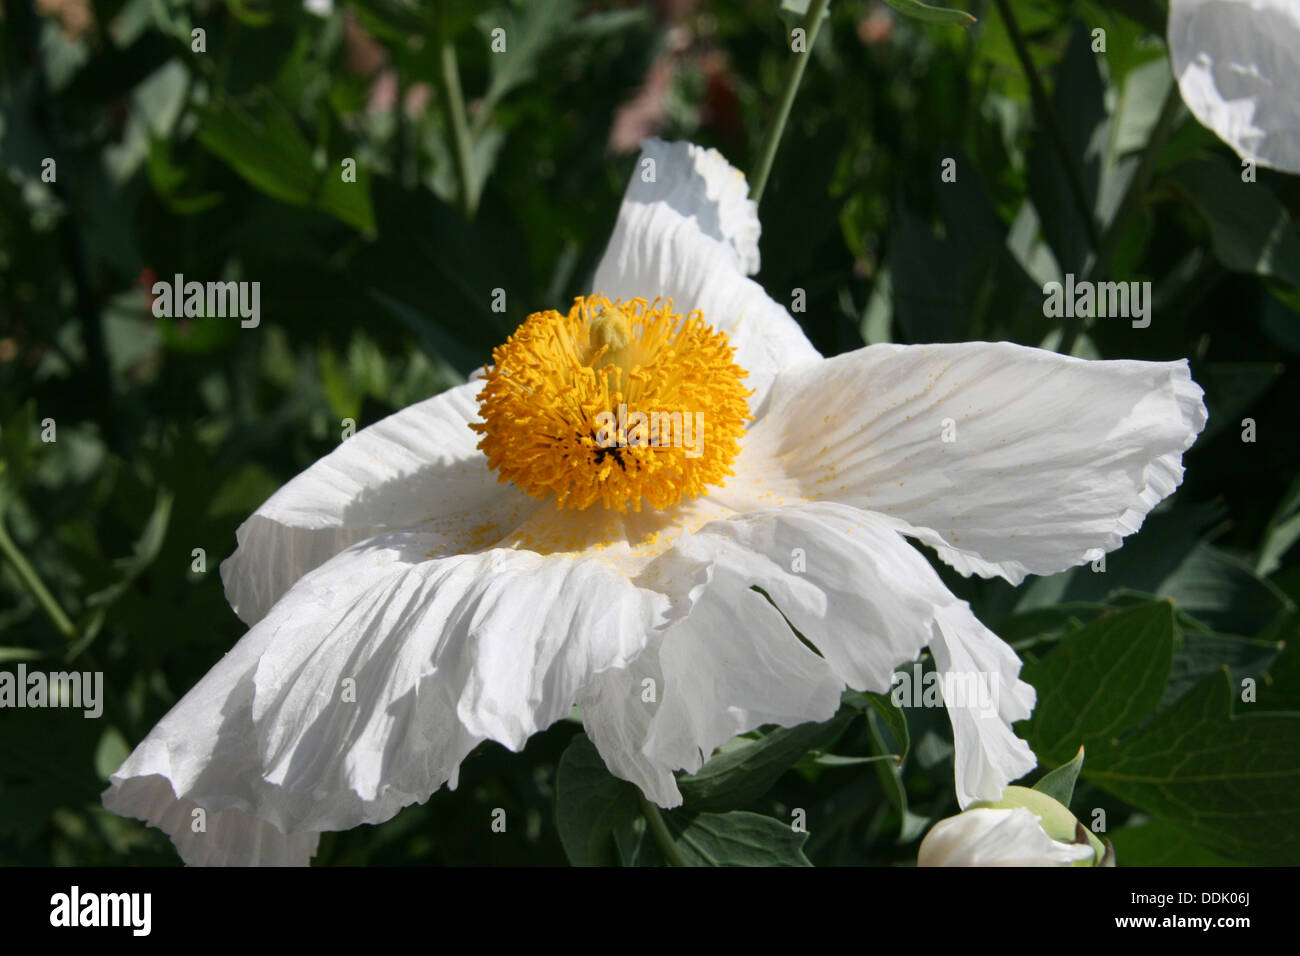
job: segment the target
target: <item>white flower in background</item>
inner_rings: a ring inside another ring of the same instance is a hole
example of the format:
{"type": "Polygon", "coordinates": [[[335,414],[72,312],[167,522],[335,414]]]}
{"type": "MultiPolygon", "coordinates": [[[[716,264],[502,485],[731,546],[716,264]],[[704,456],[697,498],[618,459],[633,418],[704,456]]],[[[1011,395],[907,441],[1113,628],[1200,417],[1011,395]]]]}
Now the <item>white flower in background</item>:
{"type": "Polygon", "coordinates": [[[712,150],[647,140],[593,284],[601,292],[566,313],[535,313],[496,353],[487,374],[365,428],[282,488],[243,524],[222,573],[229,602],[252,629],[163,719],[112,777],[104,806],[166,830],[188,863],[306,863],[321,832],[381,822],[445,784],[455,788],[461,760],[488,738],[514,750],[579,704],[586,729],[610,769],[666,808],[681,802],[673,770],[696,771],[719,744],[758,726],[830,719],[845,687],[887,693],[894,669],[929,647],[940,671],[986,681],[978,700],[998,702],[996,715],[951,705],[959,801],[994,798],[1036,762],[1010,725],[1030,714],[1035,692],[1018,678],[1021,661],[954,596],[906,535],[928,543],[958,571],[1009,579],[1057,572],[1112,551],[1182,479],[1181,455],[1204,425],[1205,409],[1185,363],[1091,362],[1006,343],[917,346],[879,345],[823,360],[789,314],[745,274],[757,271],[759,223],[743,177],[712,150]],[[642,410],[702,413],[704,439],[697,458],[680,448],[597,444],[598,417],[621,402],[642,410]],[[191,827],[196,808],[206,810],[206,833],[191,827]],[[821,652],[798,641],[780,612],[821,652]],[[949,418],[957,441],[940,440],[949,418]]]}
{"type": "Polygon", "coordinates": [[[1196,118],[1220,137],[1244,159],[1293,173],[1300,173],[1300,2],[1296,0],[1171,0],[1168,27],[1168,43],[1182,97],[1196,118]]]}
{"type": "Polygon", "coordinates": [[[928,831],[919,849],[917,865],[925,867],[944,866],[966,867],[987,866],[1091,866],[1114,860],[1100,841],[1083,827],[1066,807],[1048,795],[1022,787],[1009,787],[995,805],[978,804],[953,817],[939,821],[928,831]]]}

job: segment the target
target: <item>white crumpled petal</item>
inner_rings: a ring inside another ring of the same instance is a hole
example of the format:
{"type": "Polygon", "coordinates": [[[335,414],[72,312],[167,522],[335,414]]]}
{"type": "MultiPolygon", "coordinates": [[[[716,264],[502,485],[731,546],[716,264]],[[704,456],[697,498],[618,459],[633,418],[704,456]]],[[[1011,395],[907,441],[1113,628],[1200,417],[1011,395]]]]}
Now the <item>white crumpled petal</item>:
{"type": "Polygon", "coordinates": [[[476,445],[480,437],[467,426],[479,420],[476,396],[483,385],[472,381],[408,407],[360,431],[283,486],[238,528],[238,549],[220,567],[227,598],[244,623],[255,624],[300,577],[348,547],[386,531],[411,527],[435,518],[425,529],[440,531],[445,537],[443,552],[473,550],[493,543],[538,505],[511,484],[500,484],[476,445]]]}
{"type": "Polygon", "coordinates": [[[966,811],[936,823],[923,840],[919,850],[917,865],[925,867],[944,866],[966,867],[989,866],[1027,866],[1031,867],[1068,866],[1094,856],[1093,847],[1085,844],[1067,844],[1052,839],[1043,829],[1036,815],[1025,808],[1005,809],[980,808],[966,811]]]}
{"type": "Polygon", "coordinates": [[[938,667],[964,681],[986,681],[986,694],[946,702],[954,728],[957,789],[964,805],[976,799],[997,799],[1005,785],[1036,766],[1032,751],[1011,731],[1011,722],[1028,717],[1034,702],[1034,688],[1018,679],[1020,661],[1006,645],[979,623],[966,604],[951,594],[928,563],[884,518],[847,506],[826,501],[738,516],[708,524],[660,558],[650,569],[668,578],[680,567],[711,567],[709,583],[700,586],[690,616],[673,626],[626,671],[603,674],[580,702],[588,731],[613,773],[633,781],[664,807],[680,799],[669,773],[675,769],[697,770],[702,759],[727,736],[768,722],[788,726],[831,717],[842,686],[883,693],[890,690],[895,669],[931,645],[938,667]],[[822,656],[800,665],[783,659],[774,667],[772,653],[803,647],[750,585],[760,586],[822,656]],[[638,696],[647,677],[662,689],[662,705],[650,707],[638,696]],[[736,690],[736,680],[770,698],[760,712],[736,690]],[[697,730],[712,723],[719,730],[706,736],[697,730]],[[991,710],[971,705],[992,702],[991,710]]]}
{"type": "Polygon", "coordinates": [[[669,297],[681,311],[700,309],[706,322],[727,334],[739,364],[750,372],[744,384],[755,391],[750,408],[758,409],[776,372],[787,365],[819,356],[791,315],[745,275],[757,270],[759,228],[755,203],[747,198],[745,178],[716,152],[688,143],[668,143],[648,138],[634,168],[611,239],[593,279],[593,290],[615,299],[669,297]]]}
{"type": "Polygon", "coordinates": [[[167,778],[157,773],[124,779],[119,787],[110,788],[103,800],[106,809],[123,816],[136,817],[170,836],[182,861],[191,866],[306,866],[317,852],[320,833],[308,831],[287,836],[274,826],[233,807],[219,811],[209,811],[188,800],[177,798],[167,778]]]}
{"type": "Polygon", "coordinates": [[[678,552],[708,554],[718,564],[735,568],[738,576],[765,591],[793,625],[818,649],[843,683],[854,689],[888,693],[896,666],[914,659],[932,639],[931,626],[937,608],[958,603],[925,560],[889,523],[865,511],[824,501],[744,514],[728,520],[711,522],[677,548],[678,552]]]}
{"type": "Polygon", "coordinates": [[[714,496],[738,510],[817,500],[839,501],[879,513],[933,547],[943,560],[965,575],[1001,576],[1018,585],[1028,573],[1052,575],[1118,548],[1157,503],[1175,490],[1182,478],[1181,457],[1207,421],[1201,390],[1190,378],[1186,362],[1089,361],[1008,343],[969,343],[919,346],[877,345],[783,371],[772,389],[767,414],[751,427],[736,465],[737,479],[714,496]]]}
{"type": "Polygon", "coordinates": [[[612,773],[637,784],[650,799],[667,808],[683,801],[672,774],[675,769],[696,773],[717,747],[736,736],[766,724],[789,726],[828,720],[837,711],[843,684],[828,664],[800,642],[778,610],[752,588],[742,561],[713,561],[707,549],[689,539],[646,572],[681,581],[703,578],[692,590],[690,614],[654,639],[629,668],[602,673],[578,699],[586,730],[612,773]]]}
{"type": "Polygon", "coordinates": [[[1168,27],[1168,44],[1182,98],[1196,118],[1220,137],[1244,159],[1291,173],[1300,173],[1300,4],[1293,0],[1171,0],[1168,27]]]}
{"type": "Polygon", "coordinates": [[[167,828],[187,862],[263,863],[296,862],[315,845],[308,835],[386,820],[407,804],[423,801],[444,782],[455,787],[459,763],[478,742],[490,738],[519,751],[529,736],[569,713],[578,691],[604,670],[626,667],[653,633],[687,610],[678,597],[636,587],[618,569],[596,558],[505,549],[430,559],[441,540],[435,533],[397,532],[354,546],[305,576],[159,723],[112,777],[103,802],[110,810],[167,828]],[[204,807],[211,823],[206,837],[189,831],[188,810],[204,807]]]}
{"type": "Polygon", "coordinates": [[[940,608],[935,614],[934,637],[930,645],[938,673],[944,678],[940,684],[954,735],[955,786],[960,807],[979,800],[997,800],[1007,784],[1032,770],[1038,762],[1028,744],[1013,733],[1012,724],[1030,717],[1037,698],[1034,687],[1019,679],[1022,663],[1010,646],[983,625],[964,603],[940,608]]]}

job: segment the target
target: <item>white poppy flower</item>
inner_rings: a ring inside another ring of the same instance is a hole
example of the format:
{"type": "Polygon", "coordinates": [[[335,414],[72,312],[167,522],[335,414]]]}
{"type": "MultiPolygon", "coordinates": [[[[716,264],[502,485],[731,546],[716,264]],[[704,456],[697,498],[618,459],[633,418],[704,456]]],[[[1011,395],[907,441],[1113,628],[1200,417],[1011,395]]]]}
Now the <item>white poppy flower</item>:
{"type": "Polygon", "coordinates": [[[938,822],[928,832],[919,849],[917,865],[925,867],[947,866],[960,867],[995,866],[1072,866],[1096,859],[1094,848],[1088,843],[1066,843],[1052,838],[1044,829],[1038,817],[1028,809],[1018,807],[1011,809],[974,808],[938,822]]]}
{"type": "Polygon", "coordinates": [[[745,275],[757,270],[759,224],[742,175],[711,150],[647,140],[593,284],[601,292],[567,313],[536,313],[497,352],[487,374],[365,428],[279,490],[238,529],[238,551],[221,566],[227,597],[251,631],[171,710],[112,777],[104,806],[166,830],[188,863],[306,863],[321,832],[380,822],[457,780],[459,763],[484,739],[515,749],[579,704],[585,727],[610,769],[666,808],[682,801],[672,771],[696,771],[725,740],[758,726],[828,720],[844,687],[887,693],[894,669],[930,647],[940,670],[980,678],[993,710],[951,706],[959,800],[993,799],[1036,760],[1010,729],[1035,703],[1015,654],[956,598],[905,535],[930,544],[958,571],[1009,579],[1058,572],[1114,549],[1182,479],[1181,456],[1205,423],[1205,409],[1185,363],[1091,362],[1012,344],[879,345],[823,360],[786,311],[745,275]],[[619,399],[704,416],[703,449],[597,446],[598,416],[619,399]],[[782,611],[821,653],[796,640],[782,611]],[[206,833],[191,827],[197,808],[206,810],[206,833]],[[956,427],[956,442],[940,440],[946,418],[956,427]]]}
{"type": "Polygon", "coordinates": [[[1168,44],[1182,98],[1196,118],[1220,137],[1244,159],[1292,173],[1300,173],[1300,3],[1295,0],[1171,0],[1168,27],[1168,44]]]}

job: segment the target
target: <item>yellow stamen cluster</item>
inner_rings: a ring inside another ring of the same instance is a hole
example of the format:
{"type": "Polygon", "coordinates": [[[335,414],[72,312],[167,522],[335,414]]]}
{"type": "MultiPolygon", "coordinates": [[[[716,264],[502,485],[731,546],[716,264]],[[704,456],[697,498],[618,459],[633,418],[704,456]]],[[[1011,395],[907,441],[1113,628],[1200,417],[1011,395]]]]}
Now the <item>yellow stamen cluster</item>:
{"type": "Polygon", "coordinates": [[[734,362],[734,352],[725,335],[707,325],[701,313],[673,314],[671,300],[613,302],[598,295],[577,300],[567,315],[552,310],[533,314],[494,353],[479,400],[482,423],[470,426],[483,436],[478,445],[501,480],[512,482],[539,500],[554,494],[561,508],[584,509],[598,502],[619,512],[640,511],[644,500],[653,509],[664,509],[730,477],[749,410],[741,380],[748,373],[734,362]],[[660,425],[655,431],[639,426],[637,412],[660,425]]]}

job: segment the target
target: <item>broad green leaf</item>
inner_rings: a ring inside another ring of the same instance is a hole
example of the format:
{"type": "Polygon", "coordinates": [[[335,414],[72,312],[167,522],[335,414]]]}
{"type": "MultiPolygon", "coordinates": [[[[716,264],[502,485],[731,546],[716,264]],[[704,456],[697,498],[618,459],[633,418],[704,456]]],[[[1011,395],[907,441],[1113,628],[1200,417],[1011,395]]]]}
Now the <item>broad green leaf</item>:
{"type": "Polygon", "coordinates": [[[1215,255],[1230,270],[1286,280],[1294,286],[1300,286],[1300,237],[1287,211],[1265,185],[1259,182],[1243,182],[1238,170],[1215,158],[1204,158],[1180,165],[1169,174],[1169,181],[1183,193],[1209,225],[1215,255]]]}
{"type": "Polygon", "coordinates": [[[808,833],[794,831],[791,825],[763,815],[740,811],[718,814],[678,811],[664,814],[664,820],[676,847],[688,864],[697,866],[811,866],[802,849],[808,833]]]}
{"type": "Polygon", "coordinates": [[[808,751],[826,747],[833,743],[853,719],[852,712],[842,712],[829,722],[804,724],[791,728],[780,728],[755,741],[745,741],[707,761],[696,775],[679,777],[678,784],[688,809],[698,811],[727,810],[750,803],[764,795],[781,775],[797,763],[808,751]]]}
{"type": "Polygon", "coordinates": [[[1271,583],[1257,575],[1249,564],[1236,556],[1204,542],[1199,542],[1191,550],[1176,570],[1160,585],[1159,594],[1174,601],[1180,609],[1217,630],[1233,633],[1256,633],[1266,626],[1290,604],[1287,598],[1271,583]]]}
{"type": "Polygon", "coordinates": [[[374,232],[374,219],[369,190],[369,174],[363,163],[357,163],[356,182],[343,182],[338,157],[327,160],[321,169],[315,164],[311,146],[299,130],[292,114],[270,94],[262,90],[245,105],[228,99],[200,109],[199,141],[209,150],[222,159],[252,185],[271,196],[287,203],[317,208],[360,230],[374,232]]]}
{"type": "Polygon", "coordinates": [[[1062,636],[1075,630],[1109,610],[1107,604],[1087,602],[1070,602],[1041,607],[1034,607],[1012,615],[997,625],[996,632],[1016,650],[1058,640],[1062,636]]]}
{"type": "Polygon", "coordinates": [[[1148,518],[1141,532],[1126,541],[1124,547],[1107,555],[1105,573],[1096,573],[1088,564],[1060,575],[1036,579],[1022,588],[1021,607],[1028,610],[1066,602],[1113,602],[1121,588],[1173,601],[1180,612],[1192,616],[1206,629],[1235,634],[1257,634],[1291,604],[1288,599],[1273,583],[1260,577],[1249,563],[1201,539],[1203,534],[1226,516],[1218,507],[1208,502],[1206,506],[1176,507],[1148,518]]]}
{"type": "Polygon", "coordinates": [[[1026,663],[1021,676],[1037,689],[1038,702],[1033,716],[1018,728],[1043,763],[1064,763],[1073,758],[1079,747],[1111,739],[1134,725],[1158,705],[1170,671],[1176,627],[1173,606],[1166,602],[1156,602],[1124,611],[1107,614],[1061,640],[1042,660],[1026,663]]]}
{"type": "Polygon", "coordinates": [[[1235,689],[1223,672],[1206,677],[1174,705],[1162,712],[1135,736],[1090,749],[1086,778],[1126,801],[1173,824],[1217,852],[1258,864],[1291,865],[1300,857],[1300,713],[1267,713],[1234,717],[1231,708],[1235,689]]]}
{"type": "MultiPolygon", "coordinates": [[[[1300,710],[1300,611],[1292,610],[1280,617],[1276,627],[1270,627],[1267,633],[1270,638],[1276,638],[1284,645],[1277,658],[1270,663],[1267,680],[1259,685],[1259,707],[1267,709],[1300,710]]],[[[1300,578],[1300,568],[1296,574],[1300,578]]]]}
{"type": "Polygon", "coordinates": [[[1112,832],[1109,837],[1115,846],[1117,865],[1130,867],[1203,866],[1234,866],[1241,865],[1189,840],[1186,833],[1168,821],[1156,819],[1143,824],[1126,826],[1112,832]]]}
{"type": "Polygon", "coordinates": [[[584,734],[578,733],[562,755],[556,770],[555,812],[557,829],[566,855],[573,865],[611,865],[619,862],[620,854],[614,838],[614,829],[622,823],[628,822],[638,814],[638,791],[633,785],[611,775],[595,747],[584,734]]]}
{"type": "Polygon", "coordinates": [[[1206,676],[1227,668],[1230,680],[1237,687],[1243,678],[1253,678],[1258,685],[1262,685],[1269,670],[1285,645],[1280,641],[1246,638],[1230,635],[1184,630],[1173,657],[1170,675],[1161,703],[1162,707],[1172,704],[1206,676]]]}
{"type": "Polygon", "coordinates": [[[968,25],[977,22],[977,18],[965,11],[926,4],[917,0],[886,0],[889,6],[912,18],[933,23],[968,25]]]}
{"type": "Polygon", "coordinates": [[[1078,752],[1072,760],[1047,773],[1034,785],[1033,789],[1046,794],[1068,808],[1072,799],[1076,782],[1085,759],[1085,748],[1080,746],[1078,752]]]}

